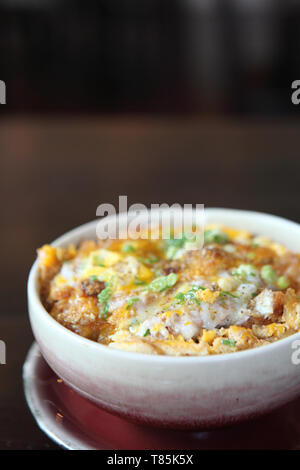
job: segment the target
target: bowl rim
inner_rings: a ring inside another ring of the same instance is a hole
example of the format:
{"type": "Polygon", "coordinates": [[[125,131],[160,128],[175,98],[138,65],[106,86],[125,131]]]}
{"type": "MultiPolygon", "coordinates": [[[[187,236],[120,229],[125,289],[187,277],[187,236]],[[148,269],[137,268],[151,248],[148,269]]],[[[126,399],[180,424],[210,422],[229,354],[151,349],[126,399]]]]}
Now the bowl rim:
{"type": "MultiPolygon", "coordinates": [[[[65,327],[53,318],[45,308],[41,301],[38,289],[38,281],[37,277],[38,271],[38,262],[36,258],[31,268],[28,276],[27,291],[27,296],[32,308],[36,310],[53,327],[60,331],[79,344],[85,345],[99,354],[101,352],[121,359],[125,357],[129,360],[170,364],[171,363],[177,364],[190,362],[197,363],[206,363],[233,360],[240,360],[253,357],[253,358],[267,351],[271,354],[274,350],[300,339],[300,332],[295,333],[285,338],[270,344],[250,349],[213,355],[201,356],[175,356],[146,354],[115,349],[83,337],[65,327]]],[[[295,222],[285,218],[262,212],[218,207],[210,208],[205,209],[213,214],[218,212],[223,213],[247,214],[253,216],[266,217],[291,226],[289,227],[300,229],[300,225],[295,222]]],[[[120,214],[112,216],[108,216],[85,223],[70,230],[69,230],[49,244],[55,246],[59,246],[64,243],[68,238],[77,236],[83,231],[90,229],[101,221],[107,221],[109,217],[114,217],[120,214]]],[[[127,214],[121,212],[121,216],[127,214]]],[[[72,241],[67,242],[72,244],[72,241]]]]}

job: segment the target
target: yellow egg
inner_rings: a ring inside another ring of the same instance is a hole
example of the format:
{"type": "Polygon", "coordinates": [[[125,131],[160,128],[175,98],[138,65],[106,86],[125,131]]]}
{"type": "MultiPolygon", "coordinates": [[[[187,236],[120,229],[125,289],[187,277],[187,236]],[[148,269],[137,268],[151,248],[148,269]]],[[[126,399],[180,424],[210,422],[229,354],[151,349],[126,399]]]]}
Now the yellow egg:
{"type": "Polygon", "coordinates": [[[53,247],[49,245],[44,245],[39,251],[40,258],[44,266],[51,267],[53,266],[57,263],[58,259],[57,261],[56,249],[53,247]]]}
{"type": "Polygon", "coordinates": [[[153,276],[153,275],[150,269],[145,266],[141,264],[139,268],[138,277],[141,281],[145,281],[146,282],[151,280],[153,276]]]}
{"type": "Polygon", "coordinates": [[[201,338],[204,342],[211,343],[215,339],[216,335],[216,331],[212,330],[204,330],[201,338]]]}
{"type": "Polygon", "coordinates": [[[65,284],[67,281],[63,276],[59,275],[57,275],[54,280],[55,284],[58,286],[65,284]]]}
{"type": "Polygon", "coordinates": [[[107,269],[103,267],[99,267],[95,266],[96,267],[89,267],[82,272],[82,276],[80,276],[85,278],[89,277],[94,276],[99,276],[103,274],[106,270],[107,269]]]}
{"type": "Polygon", "coordinates": [[[97,265],[98,263],[104,266],[104,267],[108,267],[112,266],[118,262],[122,259],[122,255],[119,253],[104,249],[100,249],[100,250],[93,251],[90,255],[90,260],[93,265],[97,265]]]}

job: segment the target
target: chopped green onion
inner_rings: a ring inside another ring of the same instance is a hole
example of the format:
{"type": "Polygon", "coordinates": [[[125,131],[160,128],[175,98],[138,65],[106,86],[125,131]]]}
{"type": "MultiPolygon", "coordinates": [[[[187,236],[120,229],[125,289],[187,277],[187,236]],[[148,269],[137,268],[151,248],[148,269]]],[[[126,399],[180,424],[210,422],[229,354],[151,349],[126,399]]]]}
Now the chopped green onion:
{"type": "Polygon", "coordinates": [[[236,342],[233,340],[225,339],[223,339],[221,340],[222,344],[232,347],[235,347],[236,346],[236,342]]]}
{"type": "Polygon", "coordinates": [[[108,302],[112,294],[112,291],[110,286],[108,286],[99,293],[97,297],[98,297],[98,301],[102,304],[102,308],[100,313],[100,317],[106,318],[109,310],[109,307],[108,302]]]}
{"type": "Polygon", "coordinates": [[[136,249],[132,246],[134,245],[128,244],[124,244],[122,247],[122,251],[125,253],[133,253],[135,250],[136,249]]]}
{"type": "Polygon", "coordinates": [[[221,291],[220,294],[220,296],[229,296],[235,298],[239,298],[238,296],[231,293],[227,291],[221,291]]]}
{"type": "Polygon", "coordinates": [[[208,244],[211,243],[213,243],[224,244],[229,242],[229,238],[227,234],[218,229],[213,229],[209,230],[206,230],[204,233],[204,242],[208,244]]]}
{"type": "Polygon", "coordinates": [[[159,258],[154,256],[155,257],[143,258],[139,258],[139,261],[145,264],[151,264],[155,263],[159,261],[159,258]]]}
{"type": "Polygon", "coordinates": [[[247,258],[251,260],[253,260],[255,257],[255,253],[251,252],[250,251],[247,255],[247,258]]]}
{"type": "Polygon", "coordinates": [[[289,287],[290,283],[289,279],[285,276],[280,276],[277,281],[277,286],[281,289],[285,289],[289,287]]]}
{"type": "Polygon", "coordinates": [[[97,281],[98,280],[98,276],[94,275],[91,275],[90,278],[91,281],[97,281]]]}
{"type": "Polygon", "coordinates": [[[188,300],[192,301],[200,305],[200,301],[197,298],[195,294],[198,290],[205,290],[205,288],[201,286],[193,286],[193,287],[186,292],[187,293],[179,292],[175,297],[175,302],[181,304],[185,303],[188,300]]]}
{"type": "Polygon", "coordinates": [[[127,310],[136,302],[140,300],[140,298],[138,297],[134,297],[136,298],[131,298],[128,302],[126,308],[127,310]]]}
{"type": "Polygon", "coordinates": [[[106,320],[107,316],[107,315],[109,311],[109,307],[108,303],[105,303],[103,306],[103,307],[100,313],[100,317],[105,318],[106,320]]]}
{"type": "Polygon", "coordinates": [[[176,303],[183,304],[185,301],[185,294],[181,292],[179,292],[175,297],[176,303]]]}
{"type": "Polygon", "coordinates": [[[262,278],[266,283],[271,285],[275,283],[277,279],[277,275],[272,266],[270,265],[264,265],[261,269],[261,276],[262,278]]]}
{"type": "Polygon", "coordinates": [[[98,298],[99,302],[103,303],[107,301],[108,301],[111,296],[112,292],[110,287],[107,287],[101,291],[98,295],[98,298]]]}
{"type": "Polygon", "coordinates": [[[201,287],[197,288],[196,286],[194,287],[185,293],[185,299],[188,300],[195,302],[197,305],[201,305],[200,301],[197,298],[195,294],[200,288],[201,287]]]}
{"type": "Polygon", "coordinates": [[[181,233],[179,238],[175,238],[174,234],[173,236],[172,236],[168,239],[164,240],[166,245],[166,258],[169,259],[174,259],[175,256],[179,249],[184,248],[186,243],[187,245],[192,244],[196,242],[197,241],[197,237],[192,232],[191,234],[187,233],[181,233]]]}
{"type": "Polygon", "coordinates": [[[181,233],[181,238],[174,238],[174,235],[169,238],[164,240],[166,244],[168,247],[173,246],[177,248],[182,248],[187,240],[185,234],[183,233],[181,233]]]}
{"type": "Polygon", "coordinates": [[[176,246],[172,245],[167,248],[166,257],[168,259],[173,259],[178,251],[178,248],[176,246]]]}
{"type": "Polygon", "coordinates": [[[93,264],[98,266],[101,267],[105,267],[104,261],[103,258],[99,257],[99,255],[94,255],[92,260],[93,264]]]}
{"type": "Polygon", "coordinates": [[[152,291],[161,292],[172,287],[176,284],[178,278],[177,274],[173,273],[170,273],[170,274],[166,276],[162,276],[158,277],[151,282],[148,288],[152,291]]]}
{"type": "Polygon", "coordinates": [[[134,280],[134,284],[136,285],[140,285],[142,286],[147,284],[146,282],[141,280],[137,278],[134,280]]]}
{"type": "Polygon", "coordinates": [[[242,279],[250,281],[254,279],[250,279],[252,278],[257,278],[259,273],[255,266],[254,266],[250,264],[241,264],[236,269],[232,271],[232,275],[242,279]]]}
{"type": "Polygon", "coordinates": [[[144,334],[143,336],[145,337],[149,335],[150,333],[150,329],[147,329],[144,334]]]}

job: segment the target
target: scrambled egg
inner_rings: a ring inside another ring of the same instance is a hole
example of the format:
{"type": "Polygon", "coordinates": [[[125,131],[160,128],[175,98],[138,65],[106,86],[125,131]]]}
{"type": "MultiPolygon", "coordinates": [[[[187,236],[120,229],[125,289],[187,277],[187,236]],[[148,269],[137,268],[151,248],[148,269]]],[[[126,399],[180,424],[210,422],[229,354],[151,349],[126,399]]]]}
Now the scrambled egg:
{"type": "Polygon", "coordinates": [[[265,345],[300,331],[300,256],[290,252],[284,247],[264,237],[256,237],[247,232],[211,224],[204,232],[204,248],[194,250],[195,244],[182,233],[180,239],[136,240],[84,241],[79,247],[57,248],[47,245],[38,250],[40,289],[42,301],[49,312],[58,322],[80,335],[113,348],[150,354],[181,355],[207,355],[233,352],[265,345]]]}

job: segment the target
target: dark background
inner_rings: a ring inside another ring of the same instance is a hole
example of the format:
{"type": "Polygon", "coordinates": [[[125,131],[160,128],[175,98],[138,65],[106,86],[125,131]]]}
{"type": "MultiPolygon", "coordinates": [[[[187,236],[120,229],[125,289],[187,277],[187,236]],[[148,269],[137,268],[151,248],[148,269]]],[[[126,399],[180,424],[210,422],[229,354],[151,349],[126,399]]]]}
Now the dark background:
{"type": "Polygon", "coordinates": [[[57,112],[78,113],[151,113],[188,115],[192,114],[268,117],[297,114],[297,110],[290,106],[289,92],[291,81],[299,78],[300,16],[300,2],[296,0],[125,0],[90,0],[86,2],[75,0],[0,0],[0,63],[1,79],[7,81],[8,105],[1,113],[57,112]]]}
{"type": "Polygon", "coordinates": [[[118,195],[128,195],[128,203],[203,203],[207,206],[231,207],[264,211],[300,221],[299,197],[300,191],[299,127],[300,107],[291,103],[291,82],[300,78],[300,2],[265,0],[206,1],[186,0],[92,0],[88,2],[49,0],[0,0],[0,79],[5,81],[7,89],[7,105],[0,105],[0,174],[1,218],[0,245],[2,249],[0,329],[0,338],[7,343],[7,366],[1,366],[0,411],[0,448],[42,448],[54,446],[37,431],[25,407],[22,395],[21,368],[25,353],[32,339],[27,319],[26,292],[27,275],[37,248],[75,226],[95,218],[97,206],[104,202],[118,204],[118,195]]]}

